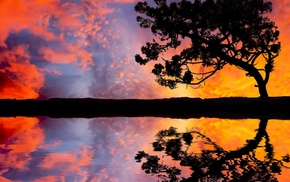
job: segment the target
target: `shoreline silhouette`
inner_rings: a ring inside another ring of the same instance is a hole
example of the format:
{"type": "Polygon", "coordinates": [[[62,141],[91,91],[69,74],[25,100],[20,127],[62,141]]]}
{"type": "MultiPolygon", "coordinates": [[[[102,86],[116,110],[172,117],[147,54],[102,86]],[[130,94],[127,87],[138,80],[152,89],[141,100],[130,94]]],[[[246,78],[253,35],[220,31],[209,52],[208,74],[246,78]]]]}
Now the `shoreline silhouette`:
{"type": "Polygon", "coordinates": [[[177,118],[184,118],[182,119],[208,117],[213,118],[236,119],[245,119],[249,118],[256,119],[290,119],[290,96],[284,96],[282,97],[256,98],[240,97],[206,98],[208,99],[182,97],[158,99],[107,99],[85,98],[54,98],[46,100],[28,99],[23,100],[9,99],[0,99],[0,117],[10,117],[23,116],[30,117],[47,116],[53,118],[84,118],[107,117],[154,117],[177,118]]]}

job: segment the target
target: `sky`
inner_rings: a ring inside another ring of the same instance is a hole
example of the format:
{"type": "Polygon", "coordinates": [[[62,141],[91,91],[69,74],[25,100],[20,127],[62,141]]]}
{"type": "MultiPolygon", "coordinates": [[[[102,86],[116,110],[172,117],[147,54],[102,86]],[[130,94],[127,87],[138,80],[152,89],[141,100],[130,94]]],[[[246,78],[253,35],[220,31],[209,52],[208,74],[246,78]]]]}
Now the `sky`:
{"type": "MultiPolygon", "coordinates": [[[[154,80],[150,66],[141,66],[134,61],[135,54],[140,53],[141,46],[152,39],[150,31],[139,28],[134,10],[136,0],[0,0],[0,98],[8,98],[25,99],[29,98],[44,99],[57,97],[74,98],[79,97],[108,98],[143,98],[188,97],[200,97],[204,98],[215,97],[244,96],[254,97],[259,96],[254,80],[245,76],[246,73],[234,67],[227,66],[198,89],[192,89],[182,85],[173,90],[159,86],[154,80]]],[[[134,179],[136,181],[152,181],[133,160],[132,156],[139,150],[152,151],[150,142],[154,140],[154,135],[160,130],[173,126],[177,127],[182,131],[193,128],[198,128],[219,144],[227,149],[235,149],[242,146],[246,140],[254,136],[258,124],[258,120],[227,120],[202,118],[201,120],[180,120],[148,118],[127,118],[67,119],[31,118],[17,117],[15,118],[0,118],[0,181],[62,181],[74,179],[78,181],[126,181],[134,179]]],[[[275,69],[268,84],[268,91],[270,96],[285,96],[290,94],[290,85],[288,81],[290,77],[288,59],[290,51],[290,28],[290,0],[273,0],[273,11],[269,16],[277,25],[281,33],[280,38],[282,45],[280,55],[275,61],[275,69]]],[[[290,152],[289,145],[289,123],[278,121],[270,121],[268,131],[277,156],[283,155],[290,152]]],[[[288,172],[285,176],[285,181],[290,181],[287,177],[288,172]]]]}
{"type": "MultiPolygon", "coordinates": [[[[21,99],[32,98],[45,99],[55,97],[73,98],[78,97],[111,98],[153,98],[176,97],[203,97],[246,96],[253,97],[258,96],[258,90],[254,86],[254,79],[246,77],[244,72],[234,67],[228,66],[211,78],[198,89],[193,89],[184,85],[179,85],[177,89],[172,90],[160,86],[154,81],[154,77],[151,73],[152,65],[141,66],[134,61],[135,54],[140,53],[140,47],[153,38],[149,30],[140,28],[136,21],[136,14],[134,10],[135,0],[21,0],[1,0],[0,5],[0,60],[0,98],[12,98],[21,99]]],[[[282,50],[279,56],[275,61],[275,69],[268,84],[268,91],[270,96],[290,95],[290,88],[288,84],[290,67],[287,63],[289,55],[289,24],[290,2],[286,0],[273,0],[273,11],[269,16],[277,25],[281,33],[282,50]]]]}

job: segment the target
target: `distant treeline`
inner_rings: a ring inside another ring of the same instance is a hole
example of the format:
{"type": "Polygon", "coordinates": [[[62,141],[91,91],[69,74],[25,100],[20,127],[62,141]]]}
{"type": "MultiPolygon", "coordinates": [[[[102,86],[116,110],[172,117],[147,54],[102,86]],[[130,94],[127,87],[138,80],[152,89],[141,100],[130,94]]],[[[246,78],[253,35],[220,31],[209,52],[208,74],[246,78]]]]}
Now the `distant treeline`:
{"type": "Polygon", "coordinates": [[[179,98],[157,99],[121,99],[123,100],[112,99],[75,98],[75,99],[56,98],[45,100],[39,100],[29,99],[25,100],[5,99],[0,99],[0,117],[8,117],[25,116],[29,117],[46,116],[54,118],[71,118],[116,117],[159,117],[182,118],[194,118],[207,117],[218,118],[241,119],[248,118],[271,119],[290,119],[290,97],[249,98],[245,97],[231,97],[227,98],[213,98],[209,99],[191,98],[179,98]]]}

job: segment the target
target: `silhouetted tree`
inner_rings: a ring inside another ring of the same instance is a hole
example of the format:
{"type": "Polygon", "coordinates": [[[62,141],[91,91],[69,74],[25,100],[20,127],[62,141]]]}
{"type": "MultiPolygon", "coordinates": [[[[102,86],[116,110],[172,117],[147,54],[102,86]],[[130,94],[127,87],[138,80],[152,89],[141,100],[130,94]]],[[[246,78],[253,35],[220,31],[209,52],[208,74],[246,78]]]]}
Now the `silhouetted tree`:
{"type": "Polygon", "coordinates": [[[278,55],[280,50],[279,33],[275,24],[265,14],[272,12],[272,3],[261,0],[196,0],[192,1],[184,0],[169,3],[164,0],[154,0],[156,5],[150,5],[146,1],[137,3],[134,10],[142,16],[137,16],[137,20],[142,28],[149,28],[156,38],[142,46],[141,51],[145,58],[138,54],[134,57],[137,63],[144,65],[150,61],[157,61],[152,71],[156,76],[156,80],[160,85],[175,89],[177,84],[199,85],[220,70],[227,64],[235,66],[247,72],[246,75],[254,77],[261,97],[268,97],[266,86],[270,75],[274,67],[274,60],[278,55]],[[191,44],[185,48],[179,54],[172,56],[169,60],[161,56],[166,52],[184,45],[183,42],[191,44]],[[263,67],[258,67],[257,62],[259,61],[260,66],[263,61],[263,67]]]}
{"type": "Polygon", "coordinates": [[[176,167],[171,167],[164,164],[158,156],[148,154],[143,151],[139,151],[135,157],[136,162],[141,162],[143,158],[146,161],[142,163],[142,168],[146,173],[156,175],[164,181],[176,182],[181,181],[183,182],[188,181],[192,182],[197,181],[271,181],[277,181],[276,175],[281,173],[283,167],[290,168],[284,165],[285,162],[289,164],[290,160],[289,155],[282,156],[281,160],[275,159],[274,156],[273,147],[270,143],[268,134],[266,133],[267,120],[261,120],[257,134],[253,140],[248,140],[246,145],[243,147],[233,151],[227,151],[199,131],[195,130],[183,133],[177,132],[176,128],[171,127],[167,130],[162,130],[157,133],[156,137],[156,141],[152,144],[155,151],[165,152],[166,155],[171,157],[173,160],[180,161],[180,166],[188,166],[192,172],[189,178],[179,177],[181,170],[176,167]],[[265,143],[264,147],[266,154],[263,160],[257,158],[255,150],[261,142],[264,137],[265,143]],[[191,145],[195,143],[202,143],[212,147],[209,149],[204,149],[199,153],[195,153],[191,145]]]}

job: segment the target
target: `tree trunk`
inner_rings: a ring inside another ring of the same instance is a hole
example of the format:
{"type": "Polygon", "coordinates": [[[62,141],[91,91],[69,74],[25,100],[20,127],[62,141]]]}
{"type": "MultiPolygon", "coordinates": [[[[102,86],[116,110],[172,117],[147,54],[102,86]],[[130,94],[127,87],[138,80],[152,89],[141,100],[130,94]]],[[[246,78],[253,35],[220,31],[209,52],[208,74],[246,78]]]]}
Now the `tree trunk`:
{"type": "Polygon", "coordinates": [[[266,84],[259,84],[257,81],[260,95],[261,98],[267,98],[268,96],[267,89],[266,88],[266,84]]]}
{"type": "Polygon", "coordinates": [[[252,65],[248,64],[248,63],[238,59],[234,58],[228,58],[224,60],[227,60],[228,62],[228,63],[232,64],[241,68],[248,72],[249,75],[254,77],[255,81],[256,79],[258,90],[259,88],[259,93],[261,98],[267,98],[268,96],[268,95],[266,87],[266,83],[262,76],[258,70],[257,68],[256,68],[252,65]]]}
{"type": "Polygon", "coordinates": [[[255,137],[254,138],[254,139],[248,141],[248,143],[244,146],[243,147],[236,150],[230,151],[224,158],[224,160],[227,160],[236,158],[240,158],[241,156],[249,154],[249,152],[253,151],[257,148],[259,144],[262,140],[264,136],[266,136],[267,133],[266,128],[268,123],[268,119],[260,119],[259,127],[255,137]]]}

